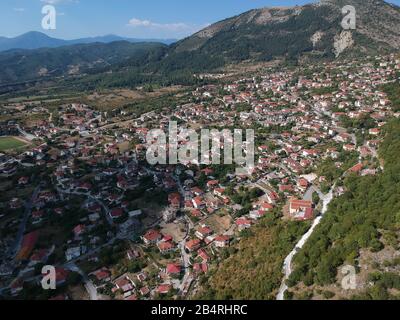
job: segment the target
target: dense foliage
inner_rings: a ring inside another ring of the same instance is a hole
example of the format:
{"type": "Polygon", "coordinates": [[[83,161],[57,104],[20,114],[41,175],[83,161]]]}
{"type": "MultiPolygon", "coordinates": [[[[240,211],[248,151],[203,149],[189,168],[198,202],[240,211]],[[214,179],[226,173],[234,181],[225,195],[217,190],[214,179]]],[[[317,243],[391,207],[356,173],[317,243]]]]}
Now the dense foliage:
{"type": "Polygon", "coordinates": [[[295,258],[296,268],[289,281],[291,285],[301,281],[323,285],[334,283],[337,275],[337,268],[346,263],[357,266],[356,260],[361,248],[368,248],[374,252],[378,252],[386,245],[398,246],[397,234],[400,226],[400,164],[398,160],[400,155],[400,121],[396,119],[389,123],[385,129],[385,139],[380,149],[380,158],[384,160],[385,170],[381,175],[360,177],[354,175],[347,177],[344,184],[347,189],[346,193],[333,201],[327,214],[320,225],[304,247],[295,258]]]}
{"type": "MultiPolygon", "coordinates": [[[[270,60],[275,57],[287,56],[290,58],[297,58],[300,54],[314,50],[313,45],[310,39],[313,34],[318,31],[326,32],[328,35],[321,40],[316,49],[327,53],[332,51],[333,35],[329,29],[333,26],[327,22],[326,18],[332,15],[331,9],[327,7],[317,7],[307,6],[298,15],[288,12],[290,15],[288,19],[283,21],[264,24],[258,24],[253,21],[246,23],[246,13],[241,17],[236,18],[226,21],[225,25],[221,31],[216,34],[199,48],[196,52],[204,53],[211,56],[215,56],[223,52],[227,62],[247,60],[255,57],[260,60],[270,60]]],[[[197,45],[195,44],[196,35],[175,45],[178,49],[197,45]]],[[[198,39],[198,43],[204,40],[198,39]]]]}
{"type": "Polygon", "coordinates": [[[107,66],[114,65],[121,67],[128,65],[133,66],[139,66],[159,60],[166,53],[167,46],[159,43],[131,43],[122,41],[108,44],[98,43],[67,46],[56,48],[46,48],[34,50],[12,50],[0,54],[0,66],[2,66],[2,72],[0,72],[0,84],[24,81],[39,78],[46,78],[67,75],[75,67],[79,67],[80,74],[86,72],[95,73],[102,72],[107,66]]]}
{"type": "Polygon", "coordinates": [[[393,83],[388,84],[383,87],[384,91],[388,94],[389,101],[390,99],[393,105],[393,109],[396,111],[400,111],[400,84],[398,81],[393,83]]]}
{"type": "Polygon", "coordinates": [[[282,268],[283,260],[291,250],[299,236],[303,234],[309,226],[309,223],[290,222],[282,221],[280,217],[272,215],[262,220],[259,224],[249,231],[243,231],[242,238],[238,245],[226,250],[226,259],[213,268],[209,279],[204,281],[201,296],[202,299],[238,299],[242,300],[246,299],[275,299],[275,294],[281,283],[282,275],[282,268]]]}

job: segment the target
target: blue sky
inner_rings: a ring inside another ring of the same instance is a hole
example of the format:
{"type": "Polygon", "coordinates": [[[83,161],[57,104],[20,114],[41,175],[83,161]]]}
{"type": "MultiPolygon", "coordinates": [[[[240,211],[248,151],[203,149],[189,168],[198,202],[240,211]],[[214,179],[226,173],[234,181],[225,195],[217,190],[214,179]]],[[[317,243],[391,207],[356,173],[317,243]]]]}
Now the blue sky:
{"type": "MultiPolygon", "coordinates": [[[[269,6],[290,6],[313,2],[312,0],[177,0],[0,0],[0,36],[12,37],[30,31],[42,31],[51,36],[67,39],[110,34],[139,38],[182,38],[195,32],[209,24],[254,8],[269,6]],[[41,27],[42,16],[41,9],[47,3],[54,5],[57,11],[57,29],[45,32],[41,27]]],[[[400,5],[400,0],[393,0],[390,2],[400,5]]]]}

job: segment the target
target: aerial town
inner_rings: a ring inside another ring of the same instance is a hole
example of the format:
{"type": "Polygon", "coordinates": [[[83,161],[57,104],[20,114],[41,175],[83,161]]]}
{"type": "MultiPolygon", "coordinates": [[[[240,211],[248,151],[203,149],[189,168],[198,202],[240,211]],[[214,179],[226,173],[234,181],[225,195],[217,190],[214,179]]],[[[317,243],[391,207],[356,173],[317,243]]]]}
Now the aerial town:
{"type": "Polygon", "coordinates": [[[394,80],[400,69],[400,60],[395,54],[355,60],[326,62],[317,66],[293,68],[267,68],[236,79],[229,75],[206,74],[197,76],[211,83],[180,93],[179,104],[167,105],[138,115],[130,108],[107,111],[100,110],[79,101],[50,108],[39,102],[6,104],[1,110],[17,119],[26,119],[30,121],[9,120],[0,123],[0,135],[13,140],[18,147],[1,149],[0,158],[0,296],[11,299],[84,300],[111,300],[185,299],[195,296],[207,276],[224,258],[226,251],[238,244],[243,236],[263,219],[272,215],[280,219],[310,223],[321,213],[323,204],[329,193],[335,197],[345,193],[345,187],[335,182],[344,175],[376,175],[383,169],[376,152],[382,140],[381,129],[390,118],[399,117],[381,86],[394,80]],[[255,130],[255,167],[246,175],[236,175],[234,165],[205,165],[198,162],[174,165],[151,165],[146,161],[147,133],[154,128],[167,130],[170,121],[177,121],[180,128],[202,129],[251,128],[255,130]],[[43,290],[41,283],[45,264],[56,267],[56,290],[43,290]]]}

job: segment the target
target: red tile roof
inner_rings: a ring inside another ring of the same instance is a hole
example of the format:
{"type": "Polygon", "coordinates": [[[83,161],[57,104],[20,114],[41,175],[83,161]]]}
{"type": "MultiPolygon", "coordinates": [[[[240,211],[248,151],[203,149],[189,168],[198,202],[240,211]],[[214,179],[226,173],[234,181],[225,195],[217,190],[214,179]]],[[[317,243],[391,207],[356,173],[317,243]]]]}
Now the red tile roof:
{"type": "Polygon", "coordinates": [[[171,275],[172,274],[180,274],[181,272],[181,267],[179,265],[175,264],[168,264],[166,268],[166,273],[171,275]]]}
{"type": "Polygon", "coordinates": [[[17,260],[27,260],[33,249],[38,239],[39,235],[38,231],[35,231],[25,235],[22,241],[22,243],[21,248],[16,257],[17,260]]]}

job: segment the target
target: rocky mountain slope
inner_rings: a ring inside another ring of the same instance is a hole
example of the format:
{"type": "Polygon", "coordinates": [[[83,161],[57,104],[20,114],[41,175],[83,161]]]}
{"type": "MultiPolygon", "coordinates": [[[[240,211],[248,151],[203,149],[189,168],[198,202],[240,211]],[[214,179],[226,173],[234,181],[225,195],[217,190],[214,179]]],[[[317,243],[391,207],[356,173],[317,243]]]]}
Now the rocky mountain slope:
{"type": "Polygon", "coordinates": [[[221,55],[227,60],[258,59],[262,60],[269,59],[279,56],[295,57],[308,53],[315,54],[321,56],[337,57],[345,53],[357,53],[361,52],[372,53],[379,51],[395,50],[400,48],[400,8],[380,0],[323,0],[316,3],[303,6],[289,7],[265,8],[252,10],[235,17],[216,23],[186,39],[175,44],[174,49],[176,53],[187,52],[205,53],[209,55],[221,55]],[[342,8],[347,4],[356,7],[356,30],[344,30],[340,24],[343,19],[342,8]]]}
{"type": "MultiPolygon", "coordinates": [[[[92,75],[96,73],[97,79],[90,78],[86,81],[92,88],[96,82],[116,86],[133,86],[148,82],[167,84],[188,84],[194,82],[192,74],[215,70],[229,64],[245,61],[257,62],[278,59],[285,59],[291,62],[338,58],[383,53],[400,50],[400,8],[381,0],[322,0],[305,6],[265,8],[252,10],[214,24],[185,39],[168,46],[161,44],[147,44],[147,49],[143,51],[143,45],[118,42],[107,44],[95,44],[23,51],[19,50],[0,53],[0,83],[16,82],[54,76],[65,76],[86,73],[88,69],[92,75]],[[342,8],[347,5],[355,6],[356,12],[356,30],[345,30],[341,24],[344,16],[342,8]]],[[[0,37],[0,49],[4,39],[0,37]]]]}

